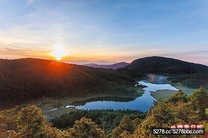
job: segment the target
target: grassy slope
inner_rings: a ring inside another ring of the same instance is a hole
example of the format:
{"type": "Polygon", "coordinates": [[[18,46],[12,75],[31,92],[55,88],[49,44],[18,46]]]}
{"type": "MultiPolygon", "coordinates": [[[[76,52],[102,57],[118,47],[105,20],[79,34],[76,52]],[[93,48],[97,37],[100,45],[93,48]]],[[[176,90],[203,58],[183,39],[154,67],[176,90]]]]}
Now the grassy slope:
{"type": "Polygon", "coordinates": [[[167,98],[169,98],[175,94],[177,93],[177,91],[171,90],[159,90],[155,92],[151,92],[151,96],[153,96],[158,102],[158,100],[165,101],[169,99],[167,98]]]}
{"type": "MultiPolygon", "coordinates": [[[[166,100],[175,94],[177,91],[171,90],[159,90],[155,92],[151,92],[151,94],[156,100],[160,100],[164,101],[166,100]]],[[[184,81],[182,80],[177,79],[177,84],[175,81],[174,83],[170,81],[169,82],[170,84],[179,90],[182,90],[185,94],[189,95],[196,91],[198,89],[196,88],[191,88],[190,86],[186,86],[186,85],[182,83],[184,81]]],[[[173,77],[176,78],[178,77],[173,77]]]]}

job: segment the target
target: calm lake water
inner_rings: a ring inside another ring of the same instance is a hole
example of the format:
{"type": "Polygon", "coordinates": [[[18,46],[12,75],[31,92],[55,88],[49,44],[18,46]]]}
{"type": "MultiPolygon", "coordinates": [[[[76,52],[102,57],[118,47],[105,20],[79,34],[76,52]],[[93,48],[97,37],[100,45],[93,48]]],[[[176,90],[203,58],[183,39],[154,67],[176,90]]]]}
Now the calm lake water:
{"type": "Polygon", "coordinates": [[[144,92],[145,93],[141,96],[131,101],[126,102],[124,101],[113,101],[105,100],[101,101],[99,100],[90,102],[86,102],[84,105],[72,106],[74,105],[69,105],[64,108],[67,108],[74,107],[78,109],[90,110],[99,109],[110,109],[117,110],[121,109],[123,110],[127,109],[132,110],[147,111],[153,104],[155,99],[150,95],[151,93],[149,92],[155,92],[158,90],[177,90],[176,88],[167,83],[167,77],[159,75],[149,74],[146,80],[139,81],[138,84],[146,86],[147,87],[143,88],[144,92]]]}

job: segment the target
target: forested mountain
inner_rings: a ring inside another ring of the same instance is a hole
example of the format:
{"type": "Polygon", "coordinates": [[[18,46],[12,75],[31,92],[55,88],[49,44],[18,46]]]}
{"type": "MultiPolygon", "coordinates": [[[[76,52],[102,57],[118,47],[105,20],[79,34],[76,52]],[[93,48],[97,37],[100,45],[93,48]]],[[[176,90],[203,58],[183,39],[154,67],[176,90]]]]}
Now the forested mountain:
{"type": "Polygon", "coordinates": [[[137,59],[135,60],[126,67],[128,69],[132,71],[134,71],[142,73],[160,73],[165,74],[163,73],[174,74],[187,74],[204,73],[208,73],[208,66],[183,61],[171,58],[169,58],[153,56],[154,57],[149,57],[137,59]]]}
{"type": "Polygon", "coordinates": [[[129,65],[129,63],[124,62],[121,62],[117,63],[108,65],[104,65],[94,64],[85,64],[84,66],[92,67],[97,68],[111,69],[115,70],[121,68],[123,68],[129,65]]]}
{"type": "Polygon", "coordinates": [[[130,76],[134,78],[140,78],[146,76],[146,74],[152,73],[157,74],[164,74],[169,76],[169,78],[168,78],[171,82],[180,84],[193,88],[198,88],[201,86],[208,88],[208,66],[205,65],[192,63],[179,60],[171,58],[152,56],[154,57],[148,57],[137,59],[135,60],[126,67],[125,68],[117,69],[116,71],[122,73],[120,74],[125,74],[130,76]]]}
{"type": "Polygon", "coordinates": [[[97,69],[89,67],[63,63],[55,61],[48,60],[34,59],[27,59],[7,60],[1,59],[0,62],[0,107],[15,104],[19,104],[23,102],[38,98],[45,97],[55,97],[74,96],[78,96],[86,94],[99,93],[107,93],[117,91],[126,91],[124,88],[134,86],[135,80],[131,78],[117,73],[111,70],[101,69],[97,69]]]}
{"type": "MultiPolygon", "coordinates": [[[[117,91],[122,91],[124,92],[129,91],[125,88],[134,86],[135,82],[134,78],[143,76],[148,73],[174,74],[174,76],[170,79],[174,82],[179,82],[184,85],[197,88],[201,86],[208,87],[208,67],[204,65],[197,64],[191,63],[169,58],[159,57],[148,57],[146,58],[138,59],[134,61],[126,67],[115,71],[111,70],[101,69],[94,68],[71,64],[68,64],[55,61],[30,58],[26,59],[8,60],[0,59],[0,107],[17,104],[23,103],[23,102],[43,97],[59,97],[72,96],[89,95],[95,93],[111,93],[117,91]],[[178,74],[188,74],[186,75],[178,76],[178,74]]],[[[135,91],[132,88],[131,91],[135,91]]]]}
{"type": "MultiPolygon", "coordinates": [[[[21,106],[6,110],[0,111],[0,137],[9,137],[13,138],[22,137],[44,137],[48,138],[71,137],[80,137],[78,138],[95,137],[103,138],[110,137],[114,138],[149,137],[158,137],[152,134],[152,127],[168,128],[172,125],[179,124],[202,124],[206,131],[204,136],[207,137],[208,125],[208,93],[206,89],[201,88],[188,97],[184,92],[180,91],[166,101],[157,101],[152,108],[150,108],[147,114],[136,111],[102,111],[104,110],[84,111],[80,110],[67,113],[51,121],[52,124],[47,124],[45,116],[43,116],[40,109],[32,105],[30,105],[20,110],[21,106]]],[[[76,96],[97,93],[111,93],[117,91],[123,91],[128,92],[125,88],[134,86],[135,80],[128,76],[128,74],[124,75],[126,70],[134,72],[135,70],[128,66],[123,72],[119,70],[116,71],[103,69],[98,69],[76,65],[62,63],[56,61],[36,59],[20,59],[16,60],[0,60],[0,103],[1,107],[10,105],[19,104],[26,101],[42,97],[53,97],[76,96]]],[[[206,79],[207,77],[206,66],[170,59],[176,65],[171,67],[176,67],[180,68],[178,73],[184,73],[181,75],[175,74],[176,78],[170,78],[174,81],[186,82],[190,84],[200,78],[205,78],[197,82],[200,84],[207,84],[206,79]],[[193,66],[192,72],[185,71],[187,66],[193,66]],[[179,63],[185,66],[178,66],[179,63]],[[189,82],[192,78],[194,81],[189,82]]],[[[173,71],[172,68],[167,71],[168,65],[167,68],[160,67],[168,74],[173,71]]],[[[154,61],[154,57],[150,62],[150,63],[154,61]]],[[[158,73],[163,70],[158,69],[158,73]]],[[[190,137],[195,137],[194,135],[190,135],[190,137]]],[[[166,62],[167,59],[162,58],[166,62]]],[[[149,72],[153,73],[149,68],[149,72]]],[[[166,64],[163,61],[161,64],[166,64]]],[[[145,75],[145,72],[140,73],[145,75]]]]}

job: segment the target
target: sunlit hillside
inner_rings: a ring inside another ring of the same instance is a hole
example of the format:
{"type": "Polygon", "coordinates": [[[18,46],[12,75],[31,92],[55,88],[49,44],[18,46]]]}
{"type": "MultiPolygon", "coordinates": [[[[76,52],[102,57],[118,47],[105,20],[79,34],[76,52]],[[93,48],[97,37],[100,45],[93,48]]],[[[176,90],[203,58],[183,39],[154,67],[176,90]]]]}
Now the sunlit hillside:
{"type": "MultiPolygon", "coordinates": [[[[63,97],[90,96],[90,94],[97,94],[104,93],[119,92],[126,91],[128,87],[134,87],[135,83],[135,80],[127,76],[122,75],[115,72],[111,70],[99,69],[70,64],[67,64],[55,61],[48,60],[34,59],[3,60],[3,58],[0,62],[0,90],[1,88],[0,95],[0,105],[1,107],[23,103],[27,101],[37,99],[43,97],[63,97]]],[[[135,93],[133,89],[130,93],[135,93]]]]}

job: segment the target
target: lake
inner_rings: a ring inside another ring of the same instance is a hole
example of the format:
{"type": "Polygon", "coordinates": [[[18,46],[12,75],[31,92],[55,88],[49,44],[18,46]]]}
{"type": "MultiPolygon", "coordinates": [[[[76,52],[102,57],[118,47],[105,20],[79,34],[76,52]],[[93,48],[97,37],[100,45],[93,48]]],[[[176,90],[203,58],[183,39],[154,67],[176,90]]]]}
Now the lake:
{"type": "Polygon", "coordinates": [[[177,92],[177,88],[174,87],[170,84],[168,84],[166,76],[150,74],[148,76],[147,74],[147,79],[139,81],[138,82],[135,86],[140,85],[146,86],[142,89],[144,90],[144,94],[141,96],[131,101],[118,101],[120,100],[115,101],[107,99],[105,100],[95,100],[86,102],[83,106],[83,104],[79,105],[69,105],[65,106],[65,108],[69,108],[74,107],[77,109],[90,110],[103,109],[107,109],[120,110],[118,109],[125,110],[127,109],[132,110],[137,110],[145,112],[151,107],[153,106],[155,100],[151,95],[150,96],[151,92],[155,92],[158,90],[176,90],[177,92]]]}

